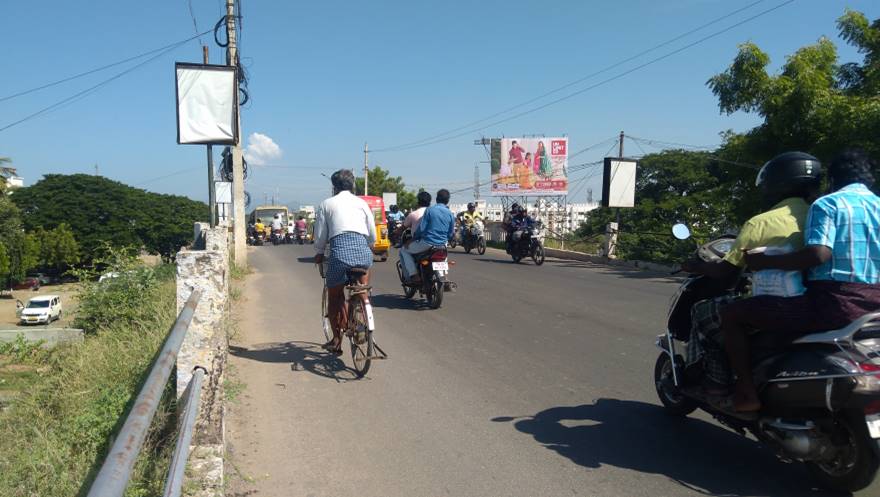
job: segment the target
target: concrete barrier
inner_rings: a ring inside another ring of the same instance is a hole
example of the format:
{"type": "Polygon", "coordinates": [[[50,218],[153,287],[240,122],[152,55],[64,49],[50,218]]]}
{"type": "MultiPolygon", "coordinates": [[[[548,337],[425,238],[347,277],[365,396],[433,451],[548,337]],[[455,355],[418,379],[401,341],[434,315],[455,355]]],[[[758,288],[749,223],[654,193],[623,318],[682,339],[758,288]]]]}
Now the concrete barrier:
{"type": "Polygon", "coordinates": [[[612,266],[636,268],[657,272],[662,272],[669,273],[677,269],[666,265],[642,261],[632,261],[617,259],[610,259],[605,257],[578,252],[549,248],[545,248],[545,256],[570,260],[576,260],[612,266]]]}
{"type": "Polygon", "coordinates": [[[21,334],[26,341],[31,343],[43,341],[43,348],[51,348],[60,344],[82,342],[84,339],[84,333],[82,329],[66,328],[23,328],[0,330],[0,342],[7,343],[15,342],[21,334]]]}

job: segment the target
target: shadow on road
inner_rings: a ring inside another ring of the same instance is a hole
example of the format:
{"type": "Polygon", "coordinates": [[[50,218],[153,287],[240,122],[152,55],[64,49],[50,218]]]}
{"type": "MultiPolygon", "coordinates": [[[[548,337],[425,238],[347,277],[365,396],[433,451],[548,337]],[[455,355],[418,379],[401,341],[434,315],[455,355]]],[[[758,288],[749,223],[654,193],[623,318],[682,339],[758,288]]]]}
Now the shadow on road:
{"type": "Polygon", "coordinates": [[[417,296],[412,299],[407,298],[401,294],[382,294],[370,296],[370,301],[374,308],[414,310],[426,309],[430,307],[425,302],[423,298],[417,296]]]}
{"type": "Polygon", "coordinates": [[[773,454],[756,443],[723,428],[695,418],[678,419],[665,413],[661,407],[641,402],[611,399],[599,399],[593,404],[549,408],[531,417],[495,417],[493,422],[512,422],[516,430],[533,436],[537,442],[578,464],[587,468],[599,468],[606,465],[647,473],[663,475],[685,487],[704,494],[731,497],[739,496],[784,497],[838,497],[842,496],[817,489],[800,464],[785,464],[778,461],[773,454]]]}
{"type": "Polygon", "coordinates": [[[257,344],[252,349],[231,345],[229,347],[229,352],[234,356],[261,362],[274,363],[290,363],[293,370],[298,371],[303,370],[319,376],[339,380],[351,380],[357,378],[354,371],[346,366],[345,362],[339,357],[329,353],[321,348],[321,344],[311,342],[293,341],[291,342],[257,344]],[[342,376],[338,373],[347,373],[342,376]]]}

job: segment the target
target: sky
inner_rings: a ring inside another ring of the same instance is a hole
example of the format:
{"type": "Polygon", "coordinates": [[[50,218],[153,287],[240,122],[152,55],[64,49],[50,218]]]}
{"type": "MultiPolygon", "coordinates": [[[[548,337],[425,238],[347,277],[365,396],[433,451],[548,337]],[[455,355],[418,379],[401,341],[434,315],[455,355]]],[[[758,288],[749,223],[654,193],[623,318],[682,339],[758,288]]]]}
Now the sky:
{"type": "MultiPolygon", "coordinates": [[[[330,188],[324,175],[344,166],[362,171],[364,142],[370,145],[369,161],[403,177],[408,186],[461,190],[473,184],[475,165],[480,165],[481,182],[489,178],[485,149],[472,143],[481,137],[568,136],[570,153],[614,137],[622,130],[634,137],[712,147],[724,130],[744,131],[761,122],[756,115],[722,115],[705,81],[728,68],[742,42],[753,41],[771,56],[771,70],[777,71],[788,54],[825,36],[837,41],[841,62],[859,61],[862,57],[838,38],[834,21],[848,8],[864,12],[871,20],[880,17],[880,3],[875,0],[797,0],[642,68],[636,68],[785,2],[776,0],[743,0],[471,1],[421,2],[412,0],[295,2],[242,0],[241,60],[249,76],[250,101],[242,110],[242,140],[251,170],[245,187],[257,204],[277,193],[277,198],[295,207],[320,201],[330,188]],[[743,12],[529,105],[522,103],[631,57],[743,7],[743,12]],[[442,142],[400,150],[381,151],[459,129],[442,142]],[[519,114],[581,89],[582,93],[532,113],[519,114]],[[470,127],[461,127],[510,108],[516,109],[470,127]]],[[[225,50],[217,46],[209,33],[145,64],[56,109],[0,131],[0,156],[10,157],[28,186],[47,174],[97,173],[148,190],[207,200],[206,147],[176,144],[174,62],[201,62],[200,43],[209,45],[211,63],[225,63],[225,50]]],[[[183,40],[212,28],[226,11],[223,0],[177,0],[151,3],[98,0],[77,3],[48,0],[37,2],[12,2],[4,7],[4,76],[0,82],[0,128],[111,78],[145,60],[140,59],[20,97],[2,100],[7,96],[183,40]]],[[[602,182],[588,170],[569,178],[583,188],[570,201],[583,201],[589,187],[598,199],[602,182]]],[[[601,146],[571,159],[570,165],[602,159],[611,146],[601,146]]],[[[641,155],[658,149],[625,141],[626,155],[641,155]]],[[[454,194],[453,202],[471,201],[472,190],[454,194]]]]}

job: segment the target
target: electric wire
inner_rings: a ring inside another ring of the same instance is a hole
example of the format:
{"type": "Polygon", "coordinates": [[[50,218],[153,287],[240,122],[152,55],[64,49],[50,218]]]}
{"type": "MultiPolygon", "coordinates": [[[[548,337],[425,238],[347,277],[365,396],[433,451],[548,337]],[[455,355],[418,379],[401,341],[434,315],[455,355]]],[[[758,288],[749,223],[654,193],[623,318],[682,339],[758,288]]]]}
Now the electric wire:
{"type": "Polygon", "coordinates": [[[198,38],[201,36],[211,32],[211,30],[207,30],[189,38],[155,49],[105,65],[77,74],[33,88],[5,96],[0,98],[1,102],[25,95],[51,87],[101,71],[145,57],[149,55],[182,45],[198,38]]]}
{"type": "Polygon", "coordinates": [[[192,4],[192,0],[186,0],[187,4],[188,11],[193,23],[194,31],[199,40],[199,43],[202,44],[201,37],[201,33],[200,35],[195,14],[193,8],[192,4]]]}
{"type": "Polygon", "coordinates": [[[89,94],[133,71],[180,47],[195,38],[191,38],[173,45],[147,59],[92,86],[54,103],[7,125],[0,127],[0,132],[4,131],[45,113],[59,108],[68,103],[72,102],[89,94]]]}
{"type": "Polygon", "coordinates": [[[433,136],[407,143],[378,149],[373,152],[395,151],[399,149],[407,149],[411,146],[428,142],[454,132],[466,129],[535,102],[609,71],[689,36],[710,26],[734,16],[767,0],[758,0],[674,37],[668,40],[613,64],[533,98],[483,118],[433,136]]]}

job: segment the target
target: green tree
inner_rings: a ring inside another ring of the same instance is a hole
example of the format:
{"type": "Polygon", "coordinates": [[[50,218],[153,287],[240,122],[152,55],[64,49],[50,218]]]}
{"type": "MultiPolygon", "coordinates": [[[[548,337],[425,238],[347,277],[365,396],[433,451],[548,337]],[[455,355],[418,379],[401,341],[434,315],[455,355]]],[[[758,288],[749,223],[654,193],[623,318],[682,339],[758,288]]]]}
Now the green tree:
{"type": "Polygon", "coordinates": [[[788,57],[779,74],[772,75],[766,70],[771,58],[754,43],[744,43],[728,70],[709,79],[708,86],[718,98],[720,110],[727,114],[741,111],[759,114],[764,120],[762,124],[741,136],[731,136],[733,142],[724,147],[751,161],[762,162],[779,153],[789,150],[805,150],[826,162],[844,146],[860,146],[876,157],[880,155],[880,100],[877,96],[880,85],[880,19],[870,23],[862,13],[848,10],[836,22],[842,38],[864,55],[862,63],[839,64],[836,46],[828,38],[822,37],[814,44],[801,48],[788,57]]]}
{"type": "MultiPolygon", "coordinates": [[[[389,171],[385,170],[378,166],[374,166],[369,173],[369,194],[379,196],[383,193],[397,193],[397,204],[402,210],[411,209],[415,209],[417,204],[416,193],[407,189],[402,177],[398,176],[395,177],[391,176],[389,171]]],[[[364,189],[364,182],[363,178],[356,178],[356,191],[358,195],[363,195],[364,189]]]]}
{"type": "Polygon", "coordinates": [[[59,271],[69,268],[79,262],[79,249],[72,230],[67,224],[63,223],[51,230],[45,230],[40,226],[34,231],[33,235],[39,242],[39,254],[38,261],[39,267],[59,271]]]}
{"type": "Polygon", "coordinates": [[[10,198],[21,210],[24,227],[32,231],[40,227],[46,230],[53,230],[62,224],[67,224],[85,262],[91,261],[106,245],[117,248],[130,247],[169,256],[193,240],[193,222],[206,220],[208,215],[207,205],[184,197],[152,193],[101,177],[82,174],[70,175],[47,175],[34,185],[19,189],[10,198]]]}
{"type": "Polygon", "coordinates": [[[0,281],[8,282],[10,270],[10,260],[8,252],[4,244],[0,243],[0,281]]]}

